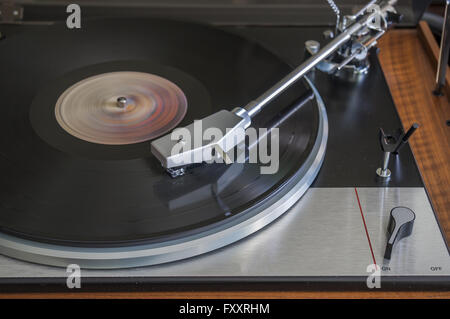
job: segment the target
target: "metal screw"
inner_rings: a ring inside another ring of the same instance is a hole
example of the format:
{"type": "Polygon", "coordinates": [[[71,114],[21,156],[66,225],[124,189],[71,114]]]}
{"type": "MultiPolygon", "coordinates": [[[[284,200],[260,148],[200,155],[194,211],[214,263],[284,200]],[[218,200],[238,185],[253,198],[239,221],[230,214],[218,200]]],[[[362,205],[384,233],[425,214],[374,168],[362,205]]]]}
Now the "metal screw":
{"type": "Polygon", "coordinates": [[[334,32],[331,30],[325,30],[323,33],[324,40],[325,39],[333,39],[334,37],[334,32]]]}
{"type": "Polygon", "coordinates": [[[378,168],[376,171],[377,175],[383,178],[387,178],[391,176],[391,171],[389,169],[383,170],[382,168],[378,168]]]}
{"type": "Polygon", "coordinates": [[[311,54],[315,54],[319,51],[320,47],[320,43],[317,41],[313,40],[309,40],[305,42],[305,46],[307,49],[311,54]]]}

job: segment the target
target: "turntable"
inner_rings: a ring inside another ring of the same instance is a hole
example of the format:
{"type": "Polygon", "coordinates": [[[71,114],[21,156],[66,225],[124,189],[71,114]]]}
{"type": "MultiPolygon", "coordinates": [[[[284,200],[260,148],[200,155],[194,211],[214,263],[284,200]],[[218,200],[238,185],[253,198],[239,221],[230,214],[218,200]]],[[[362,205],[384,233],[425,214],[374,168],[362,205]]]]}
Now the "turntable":
{"type": "Polygon", "coordinates": [[[214,27],[197,21],[182,21],[153,8],[118,17],[113,8],[100,17],[101,7],[81,3],[81,26],[68,28],[66,4],[48,6],[7,3],[2,12],[10,23],[0,24],[0,74],[2,110],[0,121],[0,288],[7,290],[66,290],[67,266],[79,266],[83,289],[103,289],[108,284],[120,289],[152,289],[174,285],[189,287],[205,284],[315,286],[367,288],[368,280],[375,270],[385,288],[398,289],[425,287],[448,289],[450,282],[450,256],[408,143],[418,125],[396,133],[402,127],[377,58],[376,43],[400,18],[395,1],[370,1],[351,14],[341,15],[339,8],[329,1],[337,15],[336,27],[311,26],[284,27],[228,24],[216,19],[214,27]]]}

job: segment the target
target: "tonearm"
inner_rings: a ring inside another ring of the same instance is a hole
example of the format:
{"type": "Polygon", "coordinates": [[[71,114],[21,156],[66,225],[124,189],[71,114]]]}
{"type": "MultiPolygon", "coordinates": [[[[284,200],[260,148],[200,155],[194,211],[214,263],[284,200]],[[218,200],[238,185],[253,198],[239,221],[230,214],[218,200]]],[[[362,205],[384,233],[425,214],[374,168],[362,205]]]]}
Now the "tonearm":
{"type": "MultiPolygon", "coordinates": [[[[225,159],[227,157],[226,153],[242,142],[233,131],[249,128],[253,117],[272,101],[319,64],[333,59],[331,66],[326,72],[331,73],[337,72],[376,45],[377,41],[399,17],[394,7],[397,0],[388,1],[371,1],[355,15],[345,16],[342,20],[338,20],[337,32],[328,44],[316,52],[291,72],[260,96],[243,107],[237,107],[231,111],[222,110],[201,120],[202,131],[205,131],[210,128],[218,129],[223,133],[220,139],[205,141],[192,145],[185,145],[185,140],[173,138],[173,134],[168,134],[155,140],[151,144],[151,151],[161,163],[163,167],[171,172],[172,177],[182,175],[186,166],[192,165],[203,161],[203,154],[214,154],[225,159]],[[339,55],[342,60],[335,60],[332,55],[339,55]],[[182,150],[174,153],[174,149],[182,150]],[[348,53],[343,55],[344,50],[348,53]]],[[[196,124],[194,123],[184,128],[194,137],[196,124]]]]}

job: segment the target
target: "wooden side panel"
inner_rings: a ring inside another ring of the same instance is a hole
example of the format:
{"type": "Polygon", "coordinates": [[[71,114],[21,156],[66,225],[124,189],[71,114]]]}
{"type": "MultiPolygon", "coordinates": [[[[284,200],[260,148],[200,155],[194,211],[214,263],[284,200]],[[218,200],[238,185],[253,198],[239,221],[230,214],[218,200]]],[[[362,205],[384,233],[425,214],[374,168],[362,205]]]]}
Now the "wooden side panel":
{"type": "MultiPolygon", "coordinates": [[[[418,35],[421,41],[424,48],[427,53],[434,68],[436,71],[439,59],[439,46],[435,39],[429,26],[426,21],[420,21],[418,29],[418,35]]],[[[450,96],[450,68],[447,68],[445,86],[444,90],[446,90],[447,96],[450,96]]]]}
{"type": "Polygon", "coordinates": [[[412,29],[402,29],[389,32],[380,40],[380,61],[405,130],[414,122],[418,122],[421,126],[409,141],[435,210],[448,242],[450,242],[450,127],[446,123],[450,118],[449,96],[436,97],[433,94],[436,65],[429,56],[426,49],[420,40],[418,30],[412,29]]]}

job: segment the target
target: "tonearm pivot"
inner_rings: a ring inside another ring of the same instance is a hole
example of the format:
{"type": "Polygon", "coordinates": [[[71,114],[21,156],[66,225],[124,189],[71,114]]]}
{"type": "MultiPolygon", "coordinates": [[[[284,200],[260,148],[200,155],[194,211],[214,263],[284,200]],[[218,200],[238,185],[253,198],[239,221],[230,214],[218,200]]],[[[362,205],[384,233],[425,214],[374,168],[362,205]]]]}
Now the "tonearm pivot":
{"type": "MultiPolygon", "coordinates": [[[[353,23],[369,13],[375,13],[374,18],[367,20],[366,26],[351,35],[351,39],[332,54],[318,64],[317,69],[330,74],[352,80],[356,80],[368,72],[370,65],[368,57],[370,49],[376,46],[378,40],[386,31],[392,23],[398,23],[402,16],[398,14],[393,7],[394,2],[391,1],[384,4],[381,2],[373,0],[356,13],[352,15],[345,15],[341,20],[340,15],[340,11],[333,0],[327,0],[337,17],[337,21],[335,31],[328,30],[324,32],[325,38],[332,39],[338,34],[346,31],[353,23]]],[[[310,49],[306,44],[307,53],[312,54],[310,49]]]]}

